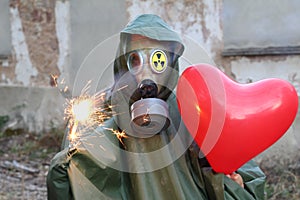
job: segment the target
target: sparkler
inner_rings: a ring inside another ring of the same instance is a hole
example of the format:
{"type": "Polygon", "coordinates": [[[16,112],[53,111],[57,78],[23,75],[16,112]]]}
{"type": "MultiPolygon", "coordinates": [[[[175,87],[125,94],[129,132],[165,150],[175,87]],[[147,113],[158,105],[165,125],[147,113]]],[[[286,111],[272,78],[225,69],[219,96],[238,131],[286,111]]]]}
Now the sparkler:
{"type": "Polygon", "coordinates": [[[82,137],[82,133],[87,131],[98,126],[102,126],[104,121],[109,118],[109,113],[105,110],[104,106],[105,98],[105,94],[104,92],[91,95],[89,94],[90,84],[91,82],[89,81],[82,91],[80,96],[66,100],[67,105],[65,109],[65,118],[69,121],[68,125],[69,131],[69,139],[71,145],[75,146],[80,137],[82,137]]]}
{"type": "MultiPolygon", "coordinates": [[[[91,96],[89,93],[91,81],[89,81],[86,86],[82,89],[81,94],[77,97],[71,98],[70,93],[66,85],[64,88],[60,87],[60,91],[65,98],[66,96],[66,104],[64,112],[65,118],[68,122],[68,126],[69,132],[68,138],[70,142],[70,148],[75,148],[83,134],[84,133],[98,126],[104,126],[104,121],[112,116],[112,111],[107,111],[111,109],[111,105],[108,109],[104,107],[105,101],[106,92],[99,92],[91,96]]],[[[122,138],[127,137],[124,131],[120,132],[109,128],[104,128],[111,131],[117,138],[123,145],[122,138]]],[[[55,86],[58,87],[64,83],[58,83],[56,75],[51,77],[55,80],[55,86]]]]}

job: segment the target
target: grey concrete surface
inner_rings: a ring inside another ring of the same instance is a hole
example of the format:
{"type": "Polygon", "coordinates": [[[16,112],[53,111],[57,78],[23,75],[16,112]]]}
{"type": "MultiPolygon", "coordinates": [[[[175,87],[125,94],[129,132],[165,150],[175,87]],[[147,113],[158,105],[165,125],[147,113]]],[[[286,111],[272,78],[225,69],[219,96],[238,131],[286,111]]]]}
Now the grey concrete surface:
{"type": "Polygon", "coordinates": [[[0,116],[9,116],[9,120],[3,128],[8,128],[15,129],[19,128],[26,129],[30,132],[34,132],[41,133],[56,127],[64,125],[64,114],[63,116],[64,108],[63,109],[65,100],[56,88],[44,87],[33,87],[11,86],[0,86],[0,92],[1,96],[0,101],[0,116]]]}

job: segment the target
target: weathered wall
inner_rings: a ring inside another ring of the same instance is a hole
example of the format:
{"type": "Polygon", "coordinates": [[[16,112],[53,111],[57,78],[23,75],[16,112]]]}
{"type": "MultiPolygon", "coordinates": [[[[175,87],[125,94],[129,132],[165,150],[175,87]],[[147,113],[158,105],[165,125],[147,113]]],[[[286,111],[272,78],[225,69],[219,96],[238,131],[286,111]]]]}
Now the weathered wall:
{"type": "MultiPolygon", "coordinates": [[[[24,128],[30,131],[38,132],[58,126],[62,125],[63,121],[63,105],[64,101],[56,88],[51,88],[49,83],[51,74],[60,75],[63,71],[61,57],[68,59],[68,53],[61,50],[61,39],[66,32],[62,31],[58,32],[60,27],[65,25],[62,21],[63,11],[68,9],[58,9],[69,2],[47,0],[42,1],[32,0],[23,1],[19,0],[10,0],[8,6],[11,31],[11,40],[12,46],[11,53],[8,58],[0,62],[0,71],[1,75],[0,80],[1,88],[0,86],[1,102],[0,100],[1,111],[0,116],[9,116],[11,120],[6,124],[13,128],[24,128]],[[56,22],[59,18],[59,25],[58,27],[56,22]]],[[[68,44],[63,47],[68,49],[68,44]]]]}
{"type": "MultiPolygon", "coordinates": [[[[116,0],[112,1],[105,1],[91,0],[87,1],[51,0],[6,0],[10,2],[6,9],[9,13],[9,22],[11,29],[11,42],[12,46],[11,53],[7,58],[0,56],[0,92],[1,96],[0,105],[1,109],[0,116],[8,116],[13,120],[8,123],[15,126],[11,128],[25,128],[31,131],[40,132],[40,131],[64,124],[63,117],[63,105],[65,100],[59,93],[58,88],[50,88],[54,85],[50,78],[51,74],[60,76],[59,81],[64,80],[68,87],[72,88],[72,83],[79,67],[84,59],[95,46],[110,36],[119,32],[121,28],[125,26],[126,21],[125,2],[116,0]],[[14,118],[18,118],[18,123],[14,123],[14,118]],[[57,120],[58,116],[62,120],[57,120]],[[18,107],[17,111],[13,108],[18,107]]],[[[84,78],[88,80],[88,77],[81,77],[84,78]]]]}
{"type": "MultiPolygon", "coordinates": [[[[222,11],[223,0],[204,0],[200,1],[184,0],[167,0],[153,1],[127,0],[127,9],[128,19],[131,20],[137,15],[145,13],[151,13],[159,15],[173,27],[177,31],[183,35],[187,35],[195,40],[201,46],[206,50],[208,54],[219,68],[223,69],[225,73],[241,83],[255,82],[262,79],[274,77],[281,78],[289,81],[294,85],[300,95],[300,87],[299,89],[300,79],[299,77],[300,71],[299,65],[300,61],[300,55],[278,56],[242,56],[222,57],[223,44],[222,11]]],[[[300,147],[299,130],[300,120],[298,116],[293,125],[285,135],[278,143],[274,145],[268,153],[288,153],[293,152],[300,147]]]]}
{"type": "Polygon", "coordinates": [[[58,91],[48,87],[34,87],[12,86],[1,86],[0,89],[1,96],[0,107],[0,116],[9,116],[9,121],[5,126],[0,128],[7,129],[25,129],[29,132],[33,132],[42,133],[43,131],[50,130],[53,128],[60,128],[60,126],[63,126],[63,98],[58,91]]]}
{"type": "Polygon", "coordinates": [[[55,5],[55,1],[47,0],[49,1],[39,1],[30,0],[26,1],[10,1],[10,19],[13,51],[9,61],[9,66],[0,68],[2,76],[0,82],[5,83],[18,84],[26,86],[44,85],[48,85],[49,81],[49,73],[58,74],[59,72],[57,67],[58,47],[55,25],[55,15],[54,11],[55,5]]]}
{"type": "MultiPolygon", "coordinates": [[[[201,1],[185,0],[168,0],[152,1],[128,0],[120,2],[116,0],[108,3],[104,1],[76,1],[77,5],[72,1],[56,0],[10,0],[9,12],[10,17],[12,44],[12,53],[5,62],[0,62],[0,83],[4,85],[26,87],[37,87],[44,91],[43,86],[48,87],[50,74],[60,75],[64,78],[72,80],[85,56],[92,48],[111,34],[117,33],[126,23],[138,15],[145,13],[153,13],[159,15],[178,32],[191,38],[203,48],[219,68],[233,78],[242,83],[253,82],[266,78],[277,77],[290,81],[300,94],[300,70],[298,66],[300,55],[270,56],[236,56],[222,57],[223,43],[222,12],[223,6],[223,0],[205,0],[201,1]]],[[[288,141],[289,147],[296,148],[299,144],[299,121],[298,117],[288,133],[281,141],[288,141]]],[[[42,105],[42,98],[34,98],[29,95],[26,101],[37,101],[36,105],[42,105]]],[[[11,97],[5,97],[7,102],[13,99],[22,92],[14,92],[11,97]]],[[[24,124],[34,124],[36,119],[28,121],[24,124]]],[[[29,127],[42,127],[35,124],[29,127]]],[[[58,102],[57,106],[62,106],[62,102],[58,102]]],[[[53,115],[62,115],[62,113],[57,113],[53,115]]],[[[44,109],[44,113],[50,112],[44,109]]]]}

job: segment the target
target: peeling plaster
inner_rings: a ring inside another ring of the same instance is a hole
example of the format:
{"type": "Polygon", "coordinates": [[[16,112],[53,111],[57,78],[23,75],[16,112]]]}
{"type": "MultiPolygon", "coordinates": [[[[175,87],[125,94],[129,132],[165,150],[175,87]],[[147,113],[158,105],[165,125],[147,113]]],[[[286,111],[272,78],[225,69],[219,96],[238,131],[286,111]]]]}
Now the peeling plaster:
{"type": "Polygon", "coordinates": [[[220,12],[222,4],[219,0],[213,0],[215,1],[208,0],[204,0],[206,1],[198,2],[202,5],[197,6],[201,8],[202,12],[198,13],[194,17],[197,21],[197,23],[196,23],[191,26],[187,27],[187,29],[186,34],[187,34],[196,40],[206,50],[213,59],[215,59],[214,57],[216,56],[216,52],[214,48],[214,44],[216,43],[221,45],[222,43],[223,32],[221,27],[220,20],[220,12]],[[202,31],[197,31],[200,30],[202,31]]]}
{"type": "Polygon", "coordinates": [[[18,8],[15,8],[11,7],[10,9],[11,21],[12,43],[13,49],[15,53],[16,57],[16,62],[15,73],[17,81],[21,82],[25,86],[29,86],[30,84],[30,80],[32,76],[37,76],[38,72],[36,68],[32,65],[29,54],[27,45],[23,31],[23,29],[21,21],[19,14],[18,8]]]}
{"type": "Polygon", "coordinates": [[[4,83],[10,85],[12,84],[12,82],[9,78],[8,79],[4,73],[1,74],[1,78],[3,82],[4,83]]]}
{"type": "Polygon", "coordinates": [[[222,1],[218,0],[190,1],[186,0],[182,1],[172,1],[168,0],[154,1],[144,1],[134,0],[127,3],[128,7],[127,10],[129,17],[130,21],[138,15],[147,13],[151,13],[156,14],[166,20],[168,24],[172,26],[175,30],[183,35],[189,36],[193,39],[208,52],[209,56],[213,58],[217,55],[214,48],[215,44],[222,45],[222,39],[223,35],[222,28],[220,22],[221,13],[222,1]]]}
{"type": "Polygon", "coordinates": [[[70,5],[69,1],[57,1],[56,4],[55,8],[56,28],[56,33],[58,41],[59,51],[59,55],[57,65],[61,73],[65,76],[66,66],[67,68],[69,63],[70,49],[70,39],[69,41],[70,35],[70,23],[69,25],[70,17],[70,5]]]}

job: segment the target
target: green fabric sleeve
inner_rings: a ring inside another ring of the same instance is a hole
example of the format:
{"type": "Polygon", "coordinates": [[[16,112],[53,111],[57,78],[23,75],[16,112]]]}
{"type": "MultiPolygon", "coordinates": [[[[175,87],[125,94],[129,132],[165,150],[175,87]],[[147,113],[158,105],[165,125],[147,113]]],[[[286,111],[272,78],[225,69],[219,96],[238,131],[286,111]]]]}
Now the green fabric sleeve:
{"type": "Polygon", "coordinates": [[[51,163],[47,176],[47,191],[48,199],[51,200],[74,200],[71,189],[67,169],[68,171],[69,159],[67,148],[57,154],[56,155],[52,160],[51,163]]]}
{"type": "Polygon", "coordinates": [[[256,199],[265,199],[264,189],[265,185],[266,177],[262,170],[259,167],[253,160],[252,160],[248,162],[239,169],[237,170],[237,174],[238,173],[243,177],[245,189],[256,199]]]}
{"type": "Polygon", "coordinates": [[[226,192],[225,195],[225,199],[248,200],[264,200],[265,198],[264,190],[265,178],[266,178],[264,174],[254,161],[251,160],[237,170],[237,173],[241,175],[243,179],[244,183],[244,188],[241,187],[235,182],[226,176],[224,176],[224,184],[226,192]]]}

